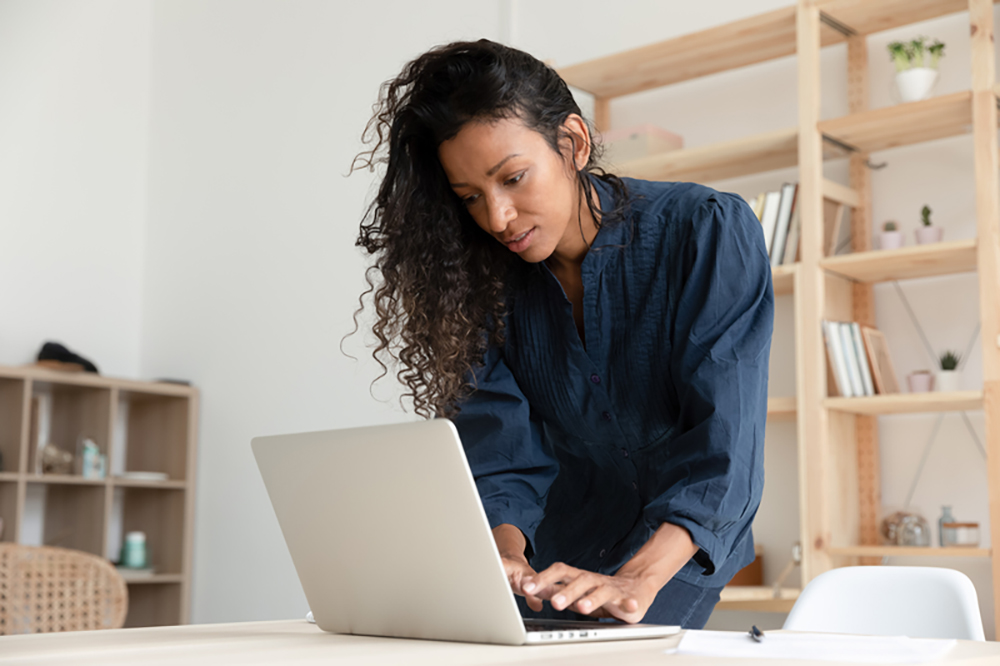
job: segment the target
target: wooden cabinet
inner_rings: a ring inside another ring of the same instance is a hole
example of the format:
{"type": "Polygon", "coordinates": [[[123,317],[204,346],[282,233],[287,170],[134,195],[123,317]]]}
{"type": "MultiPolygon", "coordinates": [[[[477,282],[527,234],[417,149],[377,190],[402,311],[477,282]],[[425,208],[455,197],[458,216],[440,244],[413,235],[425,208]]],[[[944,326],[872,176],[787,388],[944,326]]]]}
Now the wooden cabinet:
{"type": "MultiPolygon", "coordinates": [[[[880,513],[878,416],[887,414],[974,410],[985,411],[991,534],[1000,534],[1000,194],[997,158],[998,86],[994,77],[993,0],[802,0],[786,8],[558,70],[569,84],[594,95],[597,129],[613,127],[611,99],[793,54],[798,68],[798,125],[783,130],[651,156],[622,166],[622,175],[655,180],[713,181],[797,166],[802,227],[800,262],[773,270],[775,293],[794,294],[797,394],[769,400],[769,421],[796,419],[803,584],[829,568],[890,556],[991,557],[994,603],[1000,602],[1000,561],[991,548],[963,549],[882,547],[877,530],[880,513]],[[835,319],[874,325],[873,283],[967,272],[978,273],[984,385],[982,391],[845,398],[829,396],[821,319],[835,319]],[[872,251],[870,152],[971,133],[975,148],[977,238],[897,250],[872,251]],[[867,35],[959,12],[968,15],[971,39],[971,90],[870,110],[867,35]],[[847,43],[848,116],[820,120],[821,52],[824,47],[847,43]],[[832,205],[851,208],[851,255],[826,257],[824,211],[832,205]],[[849,157],[849,183],[838,183],[824,177],[824,162],[849,157]]],[[[727,589],[719,608],[788,611],[797,591],[727,589]]]]}
{"type": "Polygon", "coordinates": [[[0,367],[0,454],[4,460],[0,478],[0,517],[5,525],[0,540],[80,549],[117,562],[123,535],[131,530],[145,532],[148,560],[155,572],[139,576],[126,576],[130,595],[126,627],[184,624],[189,621],[198,398],[197,389],[177,384],[130,381],[83,373],[60,373],[37,367],[0,367]],[[40,439],[75,453],[79,437],[89,437],[107,457],[107,477],[92,480],[77,474],[39,474],[38,447],[40,439]],[[135,478],[134,472],[153,473],[161,478],[135,478]]]}

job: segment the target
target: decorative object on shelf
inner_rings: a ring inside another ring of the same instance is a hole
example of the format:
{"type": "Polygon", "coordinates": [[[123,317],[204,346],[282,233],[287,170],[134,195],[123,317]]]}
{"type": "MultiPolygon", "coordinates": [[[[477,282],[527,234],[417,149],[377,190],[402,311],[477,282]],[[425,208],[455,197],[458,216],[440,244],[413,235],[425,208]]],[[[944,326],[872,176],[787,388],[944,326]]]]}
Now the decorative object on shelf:
{"type": "Polygon", "coordinates": [[[128,471],[116,475],[116,478],[129,481],[158,482],[167,481],[169,478],[168,474],[163,472],[139,471],[128,471]]]}
{"type": "Polygon", "coordinates": [[[98,369],[92,362],[68,349],[60,343],[52,342],[45,342],[38,353],[36,365],[55,370],[73,372],[89,372],[98,374],[98,369]]]}
{"type": "Polygon", "coordinates": [[[878,394],[885,394],[900,393],[900,388],[891,358],[886,340],[882,332],[874,328],[862,326],[861,331],[868,357],[875,389],[878,394]]]}
{"type": "Polygon", "coordinates": [[[77,449],[77,456],[76,460],[78,468],[76,472],[85,478],[92,479],[103,479],[106,475],[106,456],[100,452],[98,445],[91,438],[81,436],[77,449]]]}
{"type": "Polygon", "coordinates": [[[617,166],[639,159],[683,148],[683,137],[651,124],[644,124],[637,126],[612,130],[602,133],[604,148],[604,160],[617,166]]]}
{"type": "Polygon", "coordinates": [[[958,390],[959,378],[959,373],[957,369],[961,359],[961,354],[951,351],[947,351],[940,356],[940,370],[937,374],[935,385],[936,390],[949,392],[958,390]]]}
{"type": "Polygon", "coordinates": [[[928,523],[919,513],[912,511],[896,511],[884,518],[880,526],[881,533],[887,545],[891,545],[915,547],[930,547],[930,528],[928,523]]]}
{"type": "Polygon", "coordinates": [[[71,452],[61,449],[50,443],[46,445],[42,450],[41,461],[42,461],[41,470],[43,474],[54,474],[69,475],[73,474],[74,464],[74,456],[71,452]]]}
{"type": "Polygon", "coordinates": [[[932,391],[934,387],[934,376],[929,370],[919,370],[908,375],[907,380],[909,388],[911,393],[920,393],[932,391]]]}
{"type": "Polygon", "coordinates": [[[902,102],[911,102],[918,101],[928,98],[938,78],[938,63],[944,52],[944,44],[938,40],[927,45],[928,38],[921,36],[907,42],[892,42],[887,47],[897,71],[895,79],[898,92],[902,102]]]}
{"type": "Polygon", "coordinates": [[[932,210],[925,204],[921,211],[921,218],[922,226],[915,231],[916,237],[918,244],[927,244],[940,242],[943,238],[943,228],[933,226],[930,218],[932,210]]]}
{"type": "Polygon", "coordinates": [[[884,250],[899,249],[903,244],[903,235],[898,229],[898,224],[894,221],[886,221],[883,226],[883,230],[880,234],[880,248],[884,250]]]}
{"type": "Polygon", "coordinates": [[[140,531],[132,531],[127,533],[122,548],[120,562],[121,566],[131,569],[144,569],[147,565],[146,538],[145,533],[140,531]]]}
{"type": "Polygon", "coordinates": [[[953,522],[947,523],[943,526],[954,534],[954,540],[950,546],[975,548],[980,545],[980,535],[979,524],[975,522],[953,522]]]}
{"type": "Polygon", "coordinates": [[[939,543],[940,547],[947,547],[954,546],[956,541],[956,530],[952,526],[955,522],[954,516],[952,515],[950,506],[944,505],[942,508],[942,514],[938,521],[939,531],[938,529],[939,543]]]}

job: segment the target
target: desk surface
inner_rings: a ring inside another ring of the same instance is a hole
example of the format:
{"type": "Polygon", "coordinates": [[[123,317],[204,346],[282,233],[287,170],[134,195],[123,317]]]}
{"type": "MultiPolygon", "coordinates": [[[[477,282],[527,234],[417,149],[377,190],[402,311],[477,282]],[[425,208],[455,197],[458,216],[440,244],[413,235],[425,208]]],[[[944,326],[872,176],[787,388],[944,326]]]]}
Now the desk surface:
{"type": "MultiPolygon", "coordinates": [[[[627,663],[631,666],[662,664],[693,665],[725,662],[742,666],[757,666],[766,662],[754,659],[723,659],[664,654],[666,650],[677,646],[679,636],[664,639],[526,647],[496,646],[327,634],[303,620],[184,626],[0,637],[0,664],[98,664],[110,666],[121,664],[182,664],[186,666],[230,664],[361,664],[372,666],[393,664],[450,665],[549,664],[563,666],[591,666],[627,663]]],[[[960,641],[948,656],[947,662],[962,661],[962,666],[983,666],[1000,662],[1000,643],[960,641]]],[[[835,662],[783,660],[781,665],[830,664],[835,662]]]]}

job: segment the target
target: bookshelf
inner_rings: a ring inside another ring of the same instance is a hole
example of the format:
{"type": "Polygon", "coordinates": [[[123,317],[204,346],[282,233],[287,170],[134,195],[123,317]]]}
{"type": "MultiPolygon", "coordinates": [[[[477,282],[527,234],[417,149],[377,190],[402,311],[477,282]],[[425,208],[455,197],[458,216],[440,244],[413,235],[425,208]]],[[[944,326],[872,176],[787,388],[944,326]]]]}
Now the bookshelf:
{"type": "MultiPolygon", "coordinates": [[[[611,128],[611,102],[615,98],[795,54],[798,71],[798,126],[787,129],[666,153],[619,165],[622,175],[655,180],[713,181],[797,166],[802,227],[800,261],[772,270],[775,294],[791,294],[794,302],[797,395],[768,399],[768,421],[795,421],[797,434],[803,584],[829,568],[890,556],[988,558],[992,566],[994,604],[1000,604],[1000,559],[988,548],[907,548],[879,546],[878,523],[881,517],[878,416],[977,409],[985,412],[991,534],[1000,534],[1000,227],[997,142],[999,84],[994,73],[993,5],[996,0],[800,0],[792,6],[621,53],[561,68],[559,73],[571,85],[594,95],[594,121],[600,131],[611,128]],[[874,283],[960,273],[978,274],[984,382],[982,391],[842,398],[828,396],[826,353],[820,322],[826,318],[875,325],[874,283]],[[977,239],[882,251],[872,249],[872,189],[868,153],[969,133],[975,145],[977,239]],[[970,22],[972,89],[879,109],[870,109],[867,35],[963,11],[970,22]],[[820,52],[825,46],[847,43],[847,116],[820,120],[820,52]],[[851,209],[851,254],[826,257],[824,208],[832,202],[851,209]],[[849,158],[849,184],[840,184],[824,177],[825,161],[849,158]]],[[[798,591],[782,590],[776,599],[771,588],[727,588],[718,608],[787,612],[798,591]]],[[[999,636],[1000,613],[995,613],[999,636]]]]}
{"type": "Polygon", "coordinates": [[[78,549],[117,561],[114,545],[126,531],[139,530],[146,533],[148,556],[156,571],[154,575],[124,574],[130,595],[126,627],[184,624],[189,621],[198,394],[195,388],[173,384],[116,379],[87,373],[62,373],[32,366],[0,367],[0,449],[4,464],[0,477],[0,516],[5,524],[0,540],[78,549]],[[94,480],[73,474],[36,474],[37,434],[32,424],[48,421],[49,442],[74,452],[78,436],[91,437],[108,458],[108,477],[94,480]],[[116,470],[166,473],[167,480],[140,480],[115,477],[116,470]],[[48,415],[34,418],[32,404],[43,397],[49,405],[48,415]],[[40,532],[40,542],[30,534],[40,532]]]}

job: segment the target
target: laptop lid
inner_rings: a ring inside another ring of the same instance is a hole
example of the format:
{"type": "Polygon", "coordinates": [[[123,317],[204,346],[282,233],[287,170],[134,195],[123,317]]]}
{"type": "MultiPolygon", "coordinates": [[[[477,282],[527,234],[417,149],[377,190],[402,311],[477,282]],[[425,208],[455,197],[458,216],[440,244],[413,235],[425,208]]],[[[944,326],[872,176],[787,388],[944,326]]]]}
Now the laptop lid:
{"type": "Polygon", "coordinates": [[[254,438],[251,446],[316,624],[324,630],[339,633],[506,644],[524,644],[527,635],[511,591],[455,427],[446,418],[422,422],[254,438]]]}

